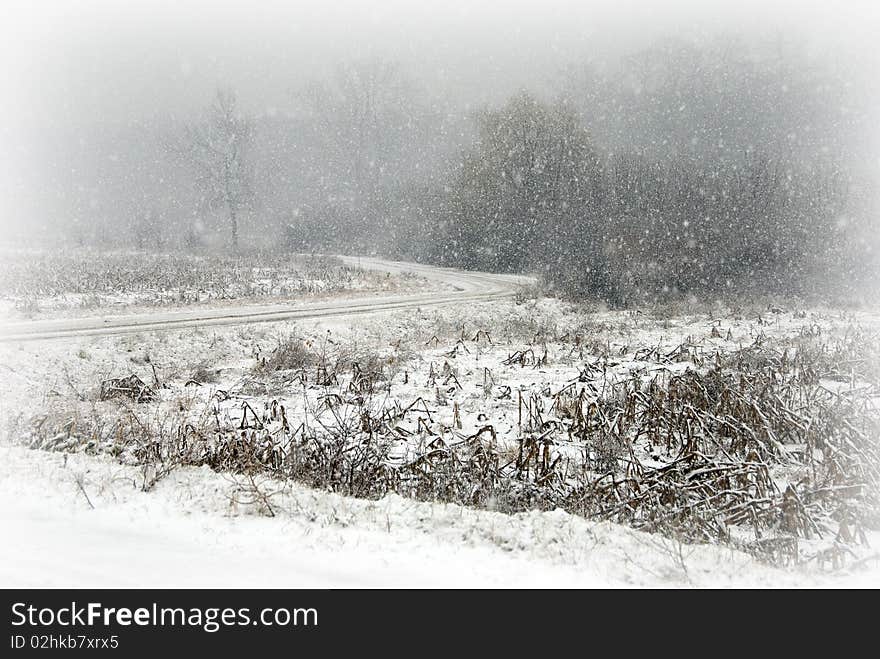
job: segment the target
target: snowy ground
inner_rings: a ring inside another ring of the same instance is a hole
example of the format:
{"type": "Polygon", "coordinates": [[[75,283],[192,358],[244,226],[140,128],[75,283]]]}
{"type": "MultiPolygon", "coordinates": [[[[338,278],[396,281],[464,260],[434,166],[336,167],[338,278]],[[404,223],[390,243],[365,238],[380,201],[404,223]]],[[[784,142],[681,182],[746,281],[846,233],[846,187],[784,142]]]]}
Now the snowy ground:
{"type": "Polygon", "coordinates": [[[399,294],[452,290],[444,281],[426,278],[401,269],[392,273],[361,267],[358,260],[327,256],[263,254],[198,256],[184,253],[148,254],[141,252],[91,252],[86,250],[50,251],[0,249],[0,318],[17,321],[67,319],[175,310],[216,310],[238,305],[307,303],[337,298],[341,295],[351,298],[379,294],[399,294]]]}
{"type": "Polygon", "coordinates": [[[880,570],[834,577],[810,572],[769,568],[738,552],[713,546],[685,546],[608,523],[595,524],[562,512],[526,513],[511,516],[456,506],[414,502],[393,495],[372,503],[290,485],[275,501],[276,516],[268,518],[230,504],[237,488],[231,478],[205,469],[180,469],[147,494],[136,489],[137,472],[108,460],[79,455],[50,454],[19,448],[0,448],[0,517],[4,531],[0,561],[0,582],[5,587],[522,587],[719,586],[857,586],[880,586],[880,570]]]}
{"type": "Polygon", "coordinates": [[[246,401],[258,411],[272,397],[293,411],[312,404],[326,390],[303,391],[289,372],[260,374],[254,365],[294,332],[312,345],[351,346],[389,361],[388,396],[405,405],[420,397],[430,403],[434,431],[465,435],[491,422],[502,438],[516,436],[519,423],[515,392],[555,392],[577,378],[590,354],[572,350],[571,333],[580,332],[577,345],[602,344],[621,357],[603,365],[611,379],[637,371],[686,369],[689,363],[659,364],[633,359],[633,351],[648,345],[663,352],[685,343],[703,350],[751,344],[758,337],[794,337],[804,326],[820,326],[828,333],[855,326],[879,327],[880,317],[875,313],[793,309],[778,313],[708,308],[688,313],[614,312],[539,299],[519,304],[509,299],[436,309],[410,309],[345,318],[96,337],[81,337],[42,342],[0,342],[1,413],[8,433],[0,452],[0,512],[4,529],[0,582],[4,586],[603,586],[877,586],[880,580],[876,559],[855,570],[828,574],[812,567],[774,569],[728,547],[682,544],[608,523],[591,522],[561,511],[507,514],[446,504],[418,502],[391,495],[376,501],[354,499],[289,483],[264,483],[272,494],[272,518],[256,506],[241,504],[242,479],[204,468],[178,467],[148,492],[141,492],[142,472],[105,455],[37,451],[17,446],[35,421],[113,419],[132,412],[141,419],[160,420],[174,413],[197,415],[226,392],[217,410],[235,424],[246,401]],[[97,400],[101,380],[130,375],[161,383],[158,401],[139,404],[97,400]],[[512,362],[509,357],[528,350],[534,353],[512,362]]]}

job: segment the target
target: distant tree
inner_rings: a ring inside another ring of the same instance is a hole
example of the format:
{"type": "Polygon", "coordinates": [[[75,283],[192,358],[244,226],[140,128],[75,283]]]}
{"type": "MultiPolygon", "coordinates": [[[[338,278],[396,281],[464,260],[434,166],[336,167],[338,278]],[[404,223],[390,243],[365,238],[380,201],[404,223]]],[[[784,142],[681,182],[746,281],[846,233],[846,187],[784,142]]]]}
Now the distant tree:
{"type": "Polygon", "coordinates": [[[134,246],[139,250],[146,249],[151,243],[156,247],[162,237],[158,225],[158,214],[155,208],[151,207],[147,207],[139,210],[131,220],[129,230],[134,246]]]}
{"type": "Polygon", "coordinates": [[[459,253],[463,266],[516,270],[536,265],[535,261],[546,263],[547,250],[568,249],[574,224],[588,214],[596,191],[599,162],[591,146],[586,132],[565,105],[545,105],[527,94],[519,94],[498,110],[484,110],[477,115],[479,139],[475,149],[465,158],[453,194],[451,230],[449,241],[459,253]],[[494,240],[486,241],[487,234],[494,240]]]}
{"type": "Polygon", "coordinates": [[[345,242],[352,246],[359,242],[363,249],[377,241],[376,222],[383,222],[390,212],[389,204],[395,195],[392,189],[404,178],[409,177],[421,161],[416,151],[422,142],[419,132],[427,112],[419,103],[415,86],[395,62],[379,58],[365,58],[340,64],[331,76],[310,81],[296,91],[297,118],[314,134],[317,147],[311,160],[320,192],[307,201],[316,208],[328,198],[335,211],[347,215],[345,242]]]}
{"type": "Polygon", "coordinates": [[[596,153],[580,119],[565,102],[548,105],[521,93],[500,108],[477,113],[478,143],[465,157],[441,205],[428,257],[441,263],[481,269],[541,271],[555,288],[575,296],[597,296],[618,307],[669,296],[764,292],[804,293],[817,280],[855,269],[853,238],[867,234],[854,214],[847,176],[833,160],[803,162],[792,153],[769,154],[755,149],[712,159],[676,154],[658,158],[638,152],[596,153]]]}
{"type": "Polygon", "coordinates": [[[313,80],[299,91],[298,98],[306,113],[319,121],[326,139],[348,171],[349,182],[355,195],[366,194],[377,175],[379,167],[390,150],[391,145],[402,138],[410,120],[408,108],[412,103],[410,84],[395,62],[381,59],[366,59],[346,63],[338,67],[333,78],[325,81],[313,80]]]}
{"type": "Polygon", "coordinates": [[[200,124],[187,126],[185,150],[197,169],[197,184],[201,202],[210,210],[225,209],[229,216],[230,238],[231,247],[236,251],[239,246],[239,219],[241,212],[251,207],[254,201],[248,157],[248,150],[254,136],[254,123],[238,110],[236,95],[230,90],[218,90],[206,117],[200,124]]]}

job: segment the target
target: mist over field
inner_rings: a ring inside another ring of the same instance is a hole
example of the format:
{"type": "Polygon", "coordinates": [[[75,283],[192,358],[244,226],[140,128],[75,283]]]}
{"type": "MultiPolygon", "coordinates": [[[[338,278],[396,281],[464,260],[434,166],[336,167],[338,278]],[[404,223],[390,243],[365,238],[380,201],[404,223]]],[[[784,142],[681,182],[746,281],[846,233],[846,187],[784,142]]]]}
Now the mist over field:
{"type": "Polygon", "coordinates": [[[869,2],[833,3],[534,3],[259,3],[251,9],[232,3],[76,3],[20,3],[7,24],[3,237],[11,245],[79,245],[166,250],[229,246],[231,214],[240,247],[375,254],[494,270],[540,272],[561,289],[627,302],[671,290],[716,294],[768,282],[798,294],[871,283],[865,273],[877,264],[878,96],[875,12],[869,2]],[[218,190],[192,132],[209,126],[218,92],[228,96],[228,114],[239,118],[240,170],[230,189],[218,190]]]}

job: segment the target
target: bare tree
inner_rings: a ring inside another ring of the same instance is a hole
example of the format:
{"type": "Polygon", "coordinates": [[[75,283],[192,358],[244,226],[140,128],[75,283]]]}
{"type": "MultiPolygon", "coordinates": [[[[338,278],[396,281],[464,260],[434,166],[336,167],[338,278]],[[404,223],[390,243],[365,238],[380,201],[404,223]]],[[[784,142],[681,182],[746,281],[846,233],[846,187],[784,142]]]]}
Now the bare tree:
{"type": "Polygon", "coordinates": [[[384,155],[385,142],[392,140],[409,119],[408,105],[412,103],[408,81],[394,62],[378,59],[367,59],[347,63],[339,66],[332,81],[313,81],[304,87],[298,96],[306,110],[321,121],[326,136],[338,151],[341,158],[350,162],[355,190],[368,183],[370,162],[384,155]]]}
{"type": "Polygon", "coordinates": [[[351,219],[350,232],[366,236],[371,219],[387,216],[388,182],[394,179],[393,171],[400,167],[401,157],[411,146],[417,130],[417,117],[424,116],[413,84],[395,63],[384,59],[369,58],[345,63],[338,66],[333,77],[325,80],[313,80],[298,90],[295,97],[301,118],[319,130],[322,149],[320,156],[323,166],[332,166],[333,175],[323,179],[330,181],[326,196],[335,195],[351,219]]]}
{"type": "Polygon", "coordinates": [[[230,223],[230,241],[233,249],[237,250],[239,245],[238,230],[238,219],[242,211],[252,206],[254,199],[247,153],[254,135],[254,125],[251,119],[245,116],[238,110],[236,96],[233,91],[220,89],[217,93],[205,119],[199,125],[191,125],[186,128],[186,152],[198,170],[197,183],[201,200],[205,207],[213,210],[223,208],[228,212],[230,223]]]}

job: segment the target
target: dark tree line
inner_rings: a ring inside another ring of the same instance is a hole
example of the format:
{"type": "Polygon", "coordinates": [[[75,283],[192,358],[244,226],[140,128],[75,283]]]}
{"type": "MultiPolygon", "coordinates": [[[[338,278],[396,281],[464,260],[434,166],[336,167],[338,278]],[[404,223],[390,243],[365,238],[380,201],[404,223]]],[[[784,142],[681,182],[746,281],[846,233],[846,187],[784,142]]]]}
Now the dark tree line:
{"type": "Polygon", "coordinates": [[[850,218],[853,201],[846,178],[832,163],[805,162],[752,149],[716,162],[678,155],[656,160],[633,154],[598,154],[575,112],[565,104],[545,105],[524,93],[510,100],[503,108],[478,115],[479,138],[447,189],[439,219],[435,214],[427,257],[442,263],[478,269],[539,271],[557,289],[576,296],[597,296],[619,305],[685,293],[703,295],[750,292],[805,293],[819,281],[842,280],[858,270],[862,256],[854,243],[860,228],[850,218]]]}

